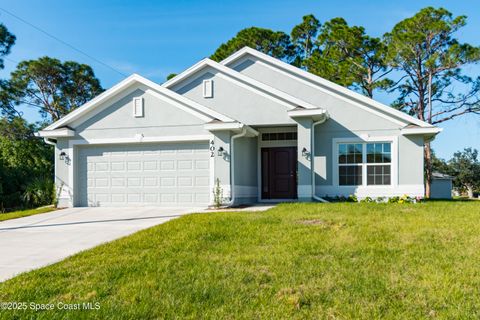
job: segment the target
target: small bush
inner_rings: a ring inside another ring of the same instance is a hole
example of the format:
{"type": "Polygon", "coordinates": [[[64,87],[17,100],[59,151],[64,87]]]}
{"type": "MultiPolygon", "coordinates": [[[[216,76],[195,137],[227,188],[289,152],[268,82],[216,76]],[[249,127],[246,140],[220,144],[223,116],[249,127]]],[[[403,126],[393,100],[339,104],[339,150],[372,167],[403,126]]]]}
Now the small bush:
{"type": "Polygon", "coordinates": [[[22,198],[23,198],[24,204],[28,207],[36,207],[44,205],[48,205],[52,204],[55,200],[55,188],[53,180],[50,178],[36,178],[27,186],[22,198]]]}

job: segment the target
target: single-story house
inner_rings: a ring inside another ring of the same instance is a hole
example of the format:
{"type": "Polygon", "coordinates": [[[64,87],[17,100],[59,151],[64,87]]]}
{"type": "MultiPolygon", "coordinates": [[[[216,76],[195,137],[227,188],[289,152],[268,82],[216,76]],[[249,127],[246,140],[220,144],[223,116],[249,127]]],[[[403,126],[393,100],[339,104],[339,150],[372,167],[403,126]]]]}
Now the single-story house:
{"type": "Polygon", "coordinates": [[[452,185],[453,177],[443,173],[437,172],[433,172],[432,174],[431,189],[431,193],[430,197],[433,199],[451,199],[452,197],[453,183],[452,185]]]}
{"type": "Polygon", "coordinates": [[[433,139],[441,129],[369,98],[250,48],[245,47],[219,63],[206,58],[161,85],[134,74],[38,133],[46,142],[55,145],[55,176],[60,206],[205,206],[212,203],[214,185],[218,179],[227,205],[257,202],[300,201],[322,201],[324,197],[347,196],[355,193],[357,197],[424,196],[423,147],[425,141],[433,139]]]}

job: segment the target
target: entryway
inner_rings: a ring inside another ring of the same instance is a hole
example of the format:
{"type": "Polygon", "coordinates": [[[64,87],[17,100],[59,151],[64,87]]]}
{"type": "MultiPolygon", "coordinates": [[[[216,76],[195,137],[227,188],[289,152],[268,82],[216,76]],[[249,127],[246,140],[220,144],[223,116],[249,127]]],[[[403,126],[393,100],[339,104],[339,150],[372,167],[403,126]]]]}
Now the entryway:
{"type": "Polygon", "coordinates": [[[297,147],[268,147],[266,148],[261,148],[261,175],[262,173],[261,186],[262,190],[261,195],[263,200],[274,199],[297,199],[297,147]]]}

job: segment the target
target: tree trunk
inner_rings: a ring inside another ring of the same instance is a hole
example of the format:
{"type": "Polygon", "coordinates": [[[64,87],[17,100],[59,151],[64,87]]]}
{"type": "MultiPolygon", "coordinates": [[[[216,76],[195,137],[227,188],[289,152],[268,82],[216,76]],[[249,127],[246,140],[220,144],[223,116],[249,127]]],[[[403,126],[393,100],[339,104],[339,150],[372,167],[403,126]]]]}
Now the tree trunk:
{"type": "Polygon", "coordinates": [[[469,199],[473,199],[473,187],[472,185],[468,185],[467,187],[467,191],[468,197],[469,199]]]}
{"type": "Polygon", "coordinates": [[[425,196],[426,198],[430,198],[431,194],[431,190],[432,170],[432,164],[431,157],[432,155],[430,142],[426,142],[424,148],[425,171],[425,196]]]}

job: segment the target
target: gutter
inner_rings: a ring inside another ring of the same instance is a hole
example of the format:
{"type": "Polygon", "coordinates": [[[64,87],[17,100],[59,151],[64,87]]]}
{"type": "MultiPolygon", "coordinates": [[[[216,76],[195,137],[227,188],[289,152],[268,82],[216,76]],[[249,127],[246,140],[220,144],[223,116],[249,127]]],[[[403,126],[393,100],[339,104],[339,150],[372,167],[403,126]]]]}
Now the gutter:
{"type": "Polygon", "coordinates": [[[323,203],[327,203],[330,201],[328,201],[323,198],[316,195],[316,191],[315,170],[314,164],[315,152],[315,127],[320,124],[324,123],[328,118],[326,115],[323,119],[317,121],[312,124],[311,135],[311,167],[312,193],[312,197],[313,199],[323,203]]]}

